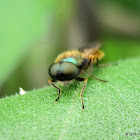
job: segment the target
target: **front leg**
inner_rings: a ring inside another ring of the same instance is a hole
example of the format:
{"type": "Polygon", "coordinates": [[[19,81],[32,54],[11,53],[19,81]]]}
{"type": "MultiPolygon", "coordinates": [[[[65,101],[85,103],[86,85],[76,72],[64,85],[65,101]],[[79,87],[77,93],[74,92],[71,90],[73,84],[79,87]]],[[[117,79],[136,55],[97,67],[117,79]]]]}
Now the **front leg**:
{"type": "Polygon", "coordinates": [[[59,88],[51,82],[57,82],[55,80],[49,79],[48,82],[54,87],[59,90],[59,93],[57,99],[54,101],[57,102],[61,95],[61,91],[60,88],[59,88]]]}
{"type": "Polygon", "coordinates": [[[85,78],[76,78],[77,81],[85,81],[84,85],[80,93],[81,101],[82,106],[82,110],[84,110],[84,105],[82,96],[87,83],[87,79],[85,78]]]}

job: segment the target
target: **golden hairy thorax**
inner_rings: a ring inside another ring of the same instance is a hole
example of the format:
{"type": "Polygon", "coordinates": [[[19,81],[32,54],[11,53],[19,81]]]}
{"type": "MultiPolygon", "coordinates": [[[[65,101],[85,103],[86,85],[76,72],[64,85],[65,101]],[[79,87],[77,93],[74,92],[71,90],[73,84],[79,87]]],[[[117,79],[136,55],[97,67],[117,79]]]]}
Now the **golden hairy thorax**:
{"type": "Polygon", "coordinates": [[[64,59],[70,58],[74,58],[77,62],[77,63],[81,63],[83,60],[84,57],[85,59],[85,54],[77,50],[73,50],[71,51],[67,51],[62,53],[56,58],[54,62],[56,63],[62,61],[64,59]]]}
{"type": "Polygon", "coordinates": [[[83,60],[85,58],[89,60],[94,59],[94,62],[96,62],[98,57],[98,60],[102,59],[104,57],[104,53],[101,51],[97,49],[99,48],[88,48],[86,49],[85,49],[82,51],[75,50],[69,51],[64,52],[59,55],[55,60],[54,62],[56,63],[62,61],[63,59],[74,58],[77,62],[79,65],[83,60]]]}

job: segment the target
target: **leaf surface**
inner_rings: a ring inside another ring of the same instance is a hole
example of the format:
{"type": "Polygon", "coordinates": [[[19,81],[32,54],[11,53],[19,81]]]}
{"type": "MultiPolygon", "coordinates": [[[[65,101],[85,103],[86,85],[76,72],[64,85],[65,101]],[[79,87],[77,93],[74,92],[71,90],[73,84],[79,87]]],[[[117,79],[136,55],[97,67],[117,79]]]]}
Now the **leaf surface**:
{"type": "MultiPolygon", "coordinates": [[[[137,58],[127,59],[118,61],[119,65],[115,66],[111,66],[98,68],[94,68],[94,76],[108,81],[108,83],[104,83],[88,77],[88,82],[85,90],[83,96],[85,107],[84,111],[81,110],[80,92],[84,83],[82,82],[75,82],[67,86],[60,86],[62,90],[61,98],[59,99],[58,104],[54,102],[58,95],[58,91],[52,87],[46,87],[41,89],[28,92],[27,94],[22,96],[20,95],[0,99],[0,139],[122,139],[126,138],[131,139],[138,139],[140,135],[132,136],[128,136],[132,133],[140,134],[140,128],[139,130],[140,122],[140,86],[139,88],[140,82],[140,73],[139,69],[140,65],[140,59],[138,56],[137,58]]],[[[84,76],[87,77],[88,73],[84,76]]]]}

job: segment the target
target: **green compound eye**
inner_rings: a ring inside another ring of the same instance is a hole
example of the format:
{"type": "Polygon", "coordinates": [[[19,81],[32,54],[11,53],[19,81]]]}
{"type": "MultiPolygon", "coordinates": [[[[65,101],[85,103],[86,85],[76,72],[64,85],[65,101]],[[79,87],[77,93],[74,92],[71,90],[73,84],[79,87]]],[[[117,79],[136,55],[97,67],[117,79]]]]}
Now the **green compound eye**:
{"type": "Polygon", "coordinates": [[[54,77],[56,77],[58,72],[60,68],[60,64],[58,63],[54,63],[56,64],[51,65],[49,69],[49,72],[50,76],[54,78],[55,80],[56,78],[54,77]]]}
{"type": "Polygon", "coordinates": [[[53,80],[57,80],[64,81],[71,80],[76,78],[80,72],[80,69],[74,64],[70,62],[63,62],[62,60],[62,63],[56,63],[52,65],[49,69],[49,73],[53,80]]]}
{"type": "Polygon", "coordinates": [[[79,73],[79,70],[77,66],[73,64],[68,62],[65,62],[61,64],[60,68],[60,72],[64,75],[65,75],[66,79],[69,80],[76,78],[79,73]]]}

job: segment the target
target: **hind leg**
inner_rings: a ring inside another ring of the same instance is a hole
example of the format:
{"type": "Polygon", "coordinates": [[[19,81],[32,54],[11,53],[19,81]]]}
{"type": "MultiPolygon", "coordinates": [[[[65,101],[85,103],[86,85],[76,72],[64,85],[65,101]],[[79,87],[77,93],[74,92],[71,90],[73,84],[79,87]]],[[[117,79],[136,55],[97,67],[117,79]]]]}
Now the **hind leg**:
{"type": "Polygon", "coordinates": [[[98,58],[93,58],[95,57],[94,56],[90,56],[90,69],[89,73],[90,77],[91,77],[99,81],[104,82],[108,82],[108,81],[97,78],[91,74],[94,73],[92,72],[93,70],[93,64],[95,60],[96,59],[97,65],[99,65],[99,61],[98,58]]]}
{"type": "Polygon", "coordinates": [[[110,66],[114,66],[119,64],[117,63],[109,63],[103,64],[99,64],[99,61],[97,57],[97,66],[99,67],[110,66]]]}

